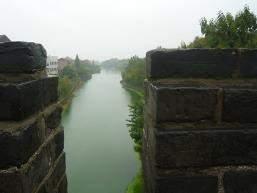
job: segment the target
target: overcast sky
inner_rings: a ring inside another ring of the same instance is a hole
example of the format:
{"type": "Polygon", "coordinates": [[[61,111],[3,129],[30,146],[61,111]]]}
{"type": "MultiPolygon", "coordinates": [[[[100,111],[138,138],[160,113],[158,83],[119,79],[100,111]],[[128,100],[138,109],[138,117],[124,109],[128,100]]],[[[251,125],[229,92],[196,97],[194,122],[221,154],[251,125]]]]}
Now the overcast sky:
{"type": "Polygon", "coordinates": [[[211,18],[216,16],[219,9],[228,12],[235,13],[243,8],[246,3],[257,15],[257,0],[1,0],[0,5],[0,33],[6,34],[14,41],[30,41],[42,43],[47,50],[49,55],[55,55],[59,57],[69,56],[73,57],[78,53],[81,58],[100,60],[108,59],[113,57],[124,58],[135,55],[144,56],[146,51],[153,49],[159,46],[170,48],[178,47],[183,39],[187,42],[192,40],[196,35],[200,35],[199,21],[201,17],[211,18]]]}

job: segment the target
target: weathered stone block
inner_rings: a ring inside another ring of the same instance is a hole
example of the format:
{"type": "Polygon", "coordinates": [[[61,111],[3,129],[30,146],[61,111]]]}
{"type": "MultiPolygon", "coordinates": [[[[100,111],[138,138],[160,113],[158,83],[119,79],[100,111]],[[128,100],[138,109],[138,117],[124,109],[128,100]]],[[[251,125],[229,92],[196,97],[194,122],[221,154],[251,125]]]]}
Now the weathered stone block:
{"type": "Polygon", "coordinates": [[[156,119],[156,122],[192,122],[205,120],[214,121],[215,117],[216,108],[217,102],[217,89],[204,88],[184,87],[165,87],[153,86],[153,89],[150,91],[155,93],[150,93],[152,101],[149,102],[147,107],[151,112],[152,117],[156,119]]]}
{"type": "Polygon", "coordinates": [[[26,162],[27,162],[30,156],[35,153],[39,146],[44,142],[45,136],[45,126],[41,117],[36,120],[34,117],[34,119],[26,121],[22,123],[0,123],[0,169],[7,168],[11,166],[17,166],[19,167],[26,162]]]}
{"type": "Polygon", "coordinates": [[[0,44],[0,73],[31,73],[40,70],[44,69],[46,65],[46,57],[47,55],[45,50],[42,45],[34,43],[28,42],[6,42],[8,43],[4,43],[0,44]]]}
{"type": "Polygon", "coordinates": [[[160,132],[156,131],[154,142],[148,142],[155,144],[152,148],[153,159],[153,163],[160,168],[170,168],[193,167],[225,166],[226,165],[246,165],[257,164],[257,132],[256,128],[250,129],[247,125],[240,128],[234,127],[230,129],[216,128],[212,128],[199,130],[190,128],[186,129],[174,129],[173,132],[171,127],[168,132],[160,132]]]}
{"type": "Polygon", "coordinates": [[[63,151],[64,141],[64,134],[62,129],[58,129],[52,134],[49,137],[46,141],[30,159],[27,163],[23,165],[19,168],[15,167],[12,167],[6,170],[0,170],[0,184],[1,184],[0,188],[1,192],[8,192],[23,193],[34,192],[45,177],[48,173],[51,167],[52,168],[55,161],[63,151]]]}
{"type": "Polygon", "coordinates": [[[173,171],[166,170],[162,170],[158,168],[148,159],[148,155],[143,155],[143,167],[145,183],[145,192],[150,193],[207,193],[218,193],[218,176],[213,176],[206,174],[194,174],[191,172],[181,170],[173,171]],[[179,171],[180,174],[176,173],[179,171]]]}
{"type": "Polygon", "coordinates": [[[43,102],[43,105],[46,106],[55,102],[58,100],[58,77],[48,77],[50,78],[42,79],[43,83],[43,100],[44,98],[43,102]]]}
{"type": "Polygon", "coordinates": [[[223,181],[224,185],[225,193],[256,193],[257,191],[257,172],[251,171],[239,171],[235,172],[231,171],[226,173],[225,172],[223,181]]]}
{"type": "MultiPolygon", "coordinates": [[[[151,164],[148,157],[147,150],[148,149],[144,149],[143,152],[142,161],[142,165],[144,180],[145,181],[144,186],[144,192],[149,193],[154,193],[154,185],[155,185],[154,181],[155,175],[152,171],[151,164]]],[[[146,148],[145,146],[144,148],[146,148]]]]}
{"type": "Polygon", "coordinates": [[[43,70],[32,73],[0,73],[0,83],[17,83],[26,82],[34,80],[42,79],[47,77],[47,75],[46,70],[43,70]]]}
{"type": "Polygon", "coordinates": [[[213,176],[174,176],[172,177],[162,178],[156,179],[155,184],[155,189],[154,193],[218,193],[218,178],[213,176]]]}
{"type": "MultiPolygon", "coordinates": [[[[51,169],[48,174],[39,186],[37,190],[36,189],[36,193],[55,193],[53,192],[59,193],[58,191],[59,187],[61,189],[65,189],[65,184],[61,184],[64,183],[65,183],[66,176],[65,175],[65,171],[66,167],[65,162],[65,155],[64,153],[60,155],[60,156],[56,161],[54,166],[51,169]]],[[[66,193],[64,192],[59,192],[62,193],[66,193]]]]}
{"type": "Polygon", "coordinates": [[[0,114],[0,120],[13,120],[17,121],[22,120],[31,115],[39,111],[44,107],[52,103],[57,101],[58,97],[58,90],[57,92],[58,84],[58,78],[47,78],[44,79],[22,83],[14,84],[0,84],[0,107],[1,105],[0,114]]]}
{"type": "Polygon", "coordinates": [[[227,122],[231,122],[252,123],[256,123],[257,121],[257,90],[253,89],[225,89],[224,92],[224,106],[222,116],[223,114],[223,121],[227,122]]]}
{"type": "Polygon", "coordinates": [[[176,49],[170,50],[162,49],[158,50],[159,49],[147,52],[146,59],[147,63],[146,65],[148,78],[165,78],[178,77],[205,78],[228,77],[232,77],[238,69],[238,63],[237,50],[233,49],[176,49]]]}
{"type": "Polygon", "coordinates": [[[66,174],[62,179],[60,183],[59,184],[58,189],[58,193],[67,193],[68,191],[68,184],[66,174]]]}
{"type": "Polygon", "coordinates": [[[60,124],[61,121],[62,107],[58,105],[53,105],[55,106],[50,107],[45,114],[46,128],[53,129],[57,128],[60,124]]]}
{"type": "Polygon", "coordinates": [[[246,49],[242,49],[241,48],[239,57],[240,63],[240,74],[242,77],[251,78],[256,78],[257,74],[257,65],[256,60],[257,62],[257,49],[250,49],[252,50],[246,49]]]}

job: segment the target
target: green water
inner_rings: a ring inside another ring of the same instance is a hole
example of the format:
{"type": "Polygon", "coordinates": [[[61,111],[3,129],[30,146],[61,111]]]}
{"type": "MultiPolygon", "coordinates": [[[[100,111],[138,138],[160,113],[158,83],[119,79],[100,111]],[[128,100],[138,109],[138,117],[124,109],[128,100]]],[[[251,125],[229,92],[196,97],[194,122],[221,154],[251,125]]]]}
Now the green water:
{"type": "Polygon", "coordinates": [[[128,92],[122,88],[119,82],[122,79],[120,73],[103,71],[99,74],[94,75],[92,79],[87,82],[76,94],[69,109],[64,113],[62,122],[65,129],[65,146],[69,193],[124,193],[128,184],[137,173],[139,162],[133,149],[133,144],[128,132],[126,125],[126,120],[128,116],[128,106],[130,103],[130,96],[128,92]]]}

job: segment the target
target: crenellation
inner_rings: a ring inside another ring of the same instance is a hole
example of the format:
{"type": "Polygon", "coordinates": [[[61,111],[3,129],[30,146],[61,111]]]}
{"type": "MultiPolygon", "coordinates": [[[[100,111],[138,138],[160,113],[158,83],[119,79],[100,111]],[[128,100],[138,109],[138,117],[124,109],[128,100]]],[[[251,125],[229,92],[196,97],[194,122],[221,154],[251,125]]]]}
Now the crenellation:
{"type": "Polygon", "coordinates": [[[61,125],[61,117],[62,109],[58,103],[58,77],[46,77],[45,69],[46,65],[46,52],[42,45],[33,43],[23,42],[9,42],[0,44],[0,147],[0,151],[1,155],[0,160],[0,193],[35,193],[41,187],[42,181],[46,181],[46,193],[67,193],[67,181],[65,172],[66,166],[65,167],[64,138],[64,131],[61,125]]]}
{"type": "Polygon", "coordinates": [[[146,54],[147,68],[146,74],[148,79],[173,78],[212,78],[216,79],[229,78],[255,78],[257,74],[257,69],[255,65],[257,49],[159,49],[150,51],[146,54]]]}
{"type": "Polygon", "coordinates": [[[0,112],[0,121],[4,121],[13,120],[17,121],[24,120],[25,118],[41,111],[49,105],[53,104],[53,103],[57,102],[58,96],[58,92],[57,88],[58,84],[58,78],[55,77],[51,78],[46,78],[25,82],[15,84],[11,83],[12,84],[0,84],[0,103],[1,107],[0,112]]]}
{"type": "Polygon", "coordinates": [[[31,42],[19,42],[11,41],[13,42],[8,42],[0,44],[0,73],[33,73],[37,71],[45,70],[46,64],[46,55],[47,57],[46,51],[42,45],[31,42]]]}
{"type": "Polygon", "coordinates": [[[230,193],[255,192],[257,185],[255,178],[257,167],[257,124],[256,119],[257,99],[257,69],[256,64],[257,50],[239,49],[174,49],[170,50],[159,49],[148,52],[146,57],[147,63],[147,79],[145,83],[146,96],[144,112],[143,165],[145,184],[146,193],[230,193]]]}

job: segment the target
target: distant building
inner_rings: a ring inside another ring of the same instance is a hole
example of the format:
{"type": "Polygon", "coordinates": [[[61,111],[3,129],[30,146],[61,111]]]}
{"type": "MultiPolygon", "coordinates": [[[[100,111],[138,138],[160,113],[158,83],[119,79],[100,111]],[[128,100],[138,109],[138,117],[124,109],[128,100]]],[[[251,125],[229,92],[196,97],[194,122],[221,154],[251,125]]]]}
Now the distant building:
{"type": "Polygon", "coordinates": [[[51,77],[54,76],[58,76],[58,57],[54,56],[48,56],[47,59],[46,69],[47,71],[47,75],[51,77]]]}
{"type": "Polygon", "coordinates": [[[8,42],[12,41],[5,35],[0,35],[0,43],[8,42]]]}
{"type": "Polygon", "coordinates": [[[64,58],[62,58],[58,59],[58,72],[61,72],[62,71],[64,67],[73,65],[74,62],[73,59],[72,59],[68,57],[64,58]]]}

